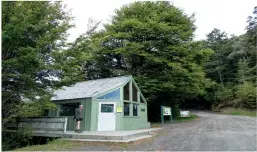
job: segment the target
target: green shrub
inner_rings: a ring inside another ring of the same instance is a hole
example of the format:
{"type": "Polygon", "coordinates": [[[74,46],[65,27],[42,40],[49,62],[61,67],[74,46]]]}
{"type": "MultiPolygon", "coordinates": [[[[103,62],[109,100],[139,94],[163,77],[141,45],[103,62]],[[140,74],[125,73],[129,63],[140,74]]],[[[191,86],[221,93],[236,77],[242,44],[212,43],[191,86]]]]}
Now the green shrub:
{"type": "Polygon", "coordinates": [[[256,107],[256,88],[253,83],[248,82],[244,82],[243,84],[235,86],[236,91],[235,93],[236,95],[237,107],[252,109],[255,109],[256,107]]]}
{"type": "Polygon", "coordinates": [[[3,151],[6,151],[21,147],[26,146],[30,143],[29,142],[32,138],[32,132],[30,128],[24,128],[20,129],[16,132],[9,132],[3,131],[2,134],[2,147],[3,151]]]}
{"type": "Polygon", "coordinates": [[[247,116],[256,117],[256,110],[252,110],[239,108],[225,108],[227,109],[222,109],[222,113],[226,114],[235,115],[243,115],[247,116]]]}
{"type": "Polygon", "coordinates": [[[252,109],[256,109],[256,88],[254,84],[250,82],[245,81],[243,84],[241,84],[231,87],[226,86],[225,88],[221,88],[216,91],[215,96],[216,101],[212,106],[212,110],[221,112],[221,109],[228,108],[239,108],[252,109]]]}
{"type": "Polygon", "coordinates": [[[221,102],[232,101],[234,97],[232,88],[226,87],[222,88],[220,88],[216,91],[215,95],[216,99],[216,101],[221,102]]]}

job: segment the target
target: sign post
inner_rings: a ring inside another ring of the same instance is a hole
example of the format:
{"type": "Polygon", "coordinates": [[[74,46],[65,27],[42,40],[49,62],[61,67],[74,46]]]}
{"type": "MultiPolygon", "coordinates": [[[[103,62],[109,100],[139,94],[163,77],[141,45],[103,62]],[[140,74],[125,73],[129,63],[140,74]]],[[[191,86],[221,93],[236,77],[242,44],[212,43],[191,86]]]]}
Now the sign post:
{"type": "Polygon", "coordinates": [[[171,107],[165,106],[161,106],[161,120],[163,125],[164,123],[164,116],[170,116],[170,122],[173,122],[172,116],[172,112],[171,107]]]}
{"type": "Polygon", "coordinates": [[[163,106],[161,106],[161,118],[162,124],[164,124],[164,120],[163,111],[163,106]]]}

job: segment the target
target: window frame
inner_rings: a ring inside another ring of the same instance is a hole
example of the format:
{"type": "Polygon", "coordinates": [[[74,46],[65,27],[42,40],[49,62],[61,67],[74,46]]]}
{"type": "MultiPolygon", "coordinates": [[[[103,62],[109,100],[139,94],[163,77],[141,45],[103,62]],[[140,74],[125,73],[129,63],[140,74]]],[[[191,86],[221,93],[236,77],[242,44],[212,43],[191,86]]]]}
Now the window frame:
{"type": "Polygon", "coordinates": [[[132,111],[133,115],[131,116],[135,117],[139,117],[139,104],[137,103],[132,103],[133,108],[132,109],[133,113],[132,111]],[[135,104],[137,108],[136,109],[137,112],[135,113],[138,115],[134,115],[134,106],[135,104]]]}
{"type": "Polygon", "coordinates": [[[130,96],[131,92],[130,87],[130,81],[128,82],[122,87],[123,91],[123,98],[122,96],[123,100],[130,101],[130,96]],[[125,90],[127,89],[126,87],[128,87],[128,94],[128,96],[125,96],[125,95],[127,92],[125,90]],[[127,97],[128,97],[128,100],[124,98],[127,97]],[[126,89],[125,89],[125,88],[126,88],[126,89]]]}
{"type": "Polygon", "coordinates": [[[131,100],[135,102],[138,102],[139,101],[138,97],[138,93],[139,91],[137,87],[133,81],[132,82],[132,90],[131,91],[132,95],[132,99],[131,100]],[[136,98],[136,100],[133,99],[136,98]],[[135,90],[135,91],[134,92],[134,90],[135,90]]]}
{"type": "Polygon", "coordinates": [[[97,96],[93,99],[97,100],[102,101],[104,100],[107,101],[115,101],[120,100],[121,93],[121,89],[119,88],[114,89],[112,90],[97,96]],[[118,91],[119,96],[117,97],[119,98],[107,99],[99,99],[99,98],[104,96],[110,93],[114,92],[117,91],[118,91]]]}
{"type": "Polygon", "coordinates": [[[115,108],[116,104],[114,103],[104,102],[100,102],[100,113],[115,113],[115,108]],[[113,105],[112,109],[113,108],[112,110],[114,111],[110,112],[102,112],[102,105],[113,105]]]}
{"type": "Polygon", "coordinates": [[[131,115],[131,111],[130,113],[131,109],[131,103],[129,102],[123,102],[123,116],[126,117],[130,117],[131,115]],[[129,108],[128,113],[129,111],[128,115],[125,115],[125,104],[126,104],[130,105],[128,106],[129,108]]]}
{"type": "Polygon", "coordinates": [[[129,110],[130,114],[128,115],[124,115],[124,107],[123,108],[123,117],[132,117],[130,118],[136,117],[140,117],[140,105],[145,105],[148,103],[145,100],[145,99],[141,92],[136,83],[132,78],[131,80],[126,83],[126,84],[122,86],[123,88],[122,92],[120,93],[123,93],[122,98],[123,107],[125,103],[126,104],[129,104],[130,109],[129,110]],[[125,90],[124,92],[124,90],[125,86],[129,86],[130,92],[129,96],[129,100],[125,100],[124,97],[125,90]],[[132,107],[136,104],[137,106],[137,112],[136,114],[138,115],[134,115],[134,107],[132,107]],[[133,99],[133,95],[136,95],[137,101],[134,101],[133,99]],[[134,88],[134,93],[133,90],[133,86],[134,88]]]}

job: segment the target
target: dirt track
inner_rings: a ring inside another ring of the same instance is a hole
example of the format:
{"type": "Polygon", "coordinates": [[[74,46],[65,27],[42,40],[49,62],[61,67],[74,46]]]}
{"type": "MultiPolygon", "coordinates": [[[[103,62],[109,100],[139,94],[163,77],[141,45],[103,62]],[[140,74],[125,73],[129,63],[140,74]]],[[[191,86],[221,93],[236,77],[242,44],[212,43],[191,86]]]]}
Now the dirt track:
{"type": "Polygon", "coordinates": [[[199,116],[199,118],[190,122],[180,123],[175,123],[164,126],[164,129],[156,133],[156,135],[152,138],[147,139],[127,144],[108,144],[104,143],[95,145],[89,145],[77,148],[73,150],[87,151],[85,150],[96,151],[110,151],[114,150],[119,151],[121,150],[126,151],[144,151],[148,150],[153,151],[159,150],[157,151],[256,151],[256,118],[252,117],[243,116],[239,116],[223,115],[206,112],[196,111],[195,114],[199,116]]]}

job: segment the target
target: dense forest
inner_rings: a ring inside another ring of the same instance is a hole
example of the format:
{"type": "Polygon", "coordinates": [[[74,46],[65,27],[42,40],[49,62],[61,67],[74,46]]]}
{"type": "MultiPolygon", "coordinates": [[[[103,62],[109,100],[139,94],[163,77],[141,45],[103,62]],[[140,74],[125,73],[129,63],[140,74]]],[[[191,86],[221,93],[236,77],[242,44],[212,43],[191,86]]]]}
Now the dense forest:
{"type": "Polygon", "coordinates": [[[88,23],[86,32],[82,34],[72,43],[67,43],[67,30],[73,27],[71,13],[59,2],[42,1],[34,2],[19,2],[2,2],[2,121],[3,125],[14,117],[25,116],[42,116],[47,109],[56,107],[50,101],[53,91],[65,85],[70,85],[76,82],[80,81],[125,75],[132,75],[135,79],[148,101],[150,121],[155,121],[159,116],[159,105],[173,105],[177,104],[182,108],[193,108],[219,110],[226,107],[232,107],[252,109],[256,109],[256,57],[257,7],[253,8],[253,13],[246,19],[247,25],[245,34],[238,36],[228,36],[225,31],[214,29],[207,34],[206,41],[194,41],[194,33],[196,29],[194,15],[189,16],[168,2],[134,2],[117,9],[110,22],[105,24],[103,29],[97,30],[101,23],[92,19],[88,23]]]}

